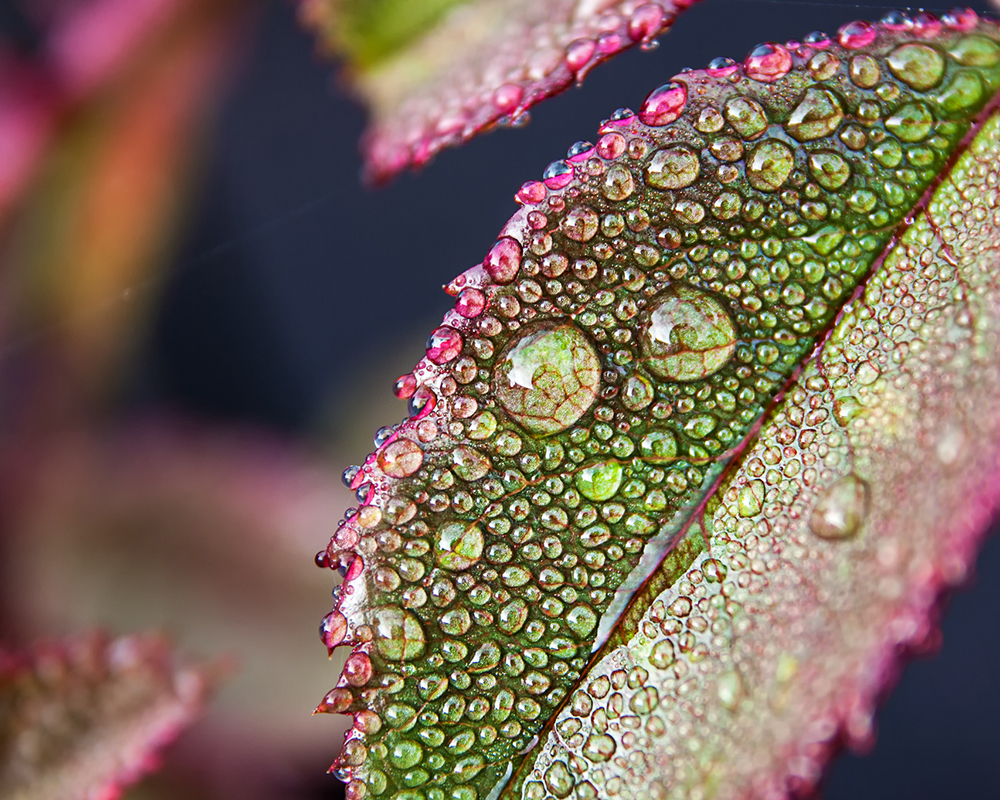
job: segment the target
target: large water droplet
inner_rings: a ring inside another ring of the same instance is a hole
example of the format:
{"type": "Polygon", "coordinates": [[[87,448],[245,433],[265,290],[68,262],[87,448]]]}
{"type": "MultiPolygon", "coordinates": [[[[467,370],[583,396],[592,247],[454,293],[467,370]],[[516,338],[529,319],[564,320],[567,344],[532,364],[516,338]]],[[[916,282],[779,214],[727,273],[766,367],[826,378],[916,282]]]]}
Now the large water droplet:
{"type": "Polygon", "coordinates": [[[512,282],[520,269],[522,250],[520,243],[511,237],[502,237],[492,247],[483,263],[483,267],[494,281],[500,284],[506,284],[512,282]]]}
{"type": "Polygon", "coordinates": [[[855,21],[846,24],[838,30],[838,40],[841,45],[848,49],[859,49],[867,46],[875,40],[878,34],[877,28],[865,21],[855,21]]]}
{"type": "Polygon", "coordinates": [[[423,462],[424,455],[422,450],[418,444],[409,439],[401,438],[393,442],[378,453],[378,465],[386,475],[396,478],[402,478],[413,474],[419,469],[423,462]]]}
{"type": "Polygon", "coordinates": [[[697,380],[711,375],[723,367],[732,357],[736,343],[736,329],[730,317],[720,302],[708,294],[684,285],[677,285],[655,298],[642,333],[643,354],[648,368],[661,377],[681,381],[697,380]]]}
{"type": "Polygon", "coordinates": [[[839,98],[829,90],[810,87],[791,114],[785,128],[790,135],[801,142],[810,141],[827,136],[834,132],[844,119],[842,104],[839,98]]]}
{"type": "Polygon", "coordinates": [[[837,481],[825,490],[817,502],[809,519],[809,527],[816,536],[825,539],[838,540],[850,538],[857,533],[867,514],[870,500],[870,491],[867,483],[854,473],[850,473],[837,481]]]}
{"type": "Polygon", "coordinates": [[[819,185],[832,191],[841,187],[851,177],[851,169],[849,164],[839,153],[819,151],[810,154],[808,164],[810,173],[819,185]]]}
{"type": "Polygon", "coordinates": [[[924,103],[915,102],[906,104],[895,111],[886,121],[885,126],[900,139],[905,142],[919,142],[926,138],[934,127],[934,116],[924,103]]]}
{"type": "Polygon", "coordinates": [[[596,350],[583,333],[571,324],[558,325],[542,324],[530,330],[510,345],[499,361],[494,373],[493,388],[498,402],[517,422],[532,433],[544,435],[563,431],[585,414],[596,398],[600,384],[600,364],[596,350]]]}
{"type": "Polygon", "coordinates": [[[694,183],[700,172],[700,163],[698,154],[688,147],[682,145],[659,150],[654,155],[646,169],[647,182],[652,186],[659,189],[677,189],[687,187],[694,183]]]}
{"type": "Polygon", "coordinates": [[[580,493],[589,499],[598,502],[610,499],[618,490],[621,483],[623,471],[621,465],[613,460],[590,465],[582,469],[576,474],[575,483],[580,493]]]}
{"type": "Polygon", "coordinates": [[[389,606],[375,609],[373,626],[375,637],[375,649],[385,659],[391,661],[413,660],[421,656],[424,652],[426,641],[425,635],[420,623],[415,616],[399,607],[389,606]]]}
{"type": "Polygon", "coordinates": [[[779,44],[771,43],[766,43],[756,47],[744,61],[744,71],[749,78],[763,82],[774,82],[788,73],[792,65],[792,58],[788,50],[779,44]]]}
{"type": "Polygon", "coordinates": [[[599,224],[598,214],[590,206],[581,205],[573,208],[565,216],[560,226],[563,233],[571,239],[581,242],[589,241],[597,232],[599,224]]]}
{"type": "Polygon", "coordinates": [[[644,124],[655,127],[662,126],[674,121],[679,118],[685,107],[687,100],[687,88],[683,83],[672,82],[661,86],[655,90],[645,99],[639,113],[639,118],[644,124]]]}
{"type": "Polygon", "coordinates": [[[452,571],[462,571],[467,569],[482,557],[484,538],[480,527],[477,523],[453,522],[440,527],[435,545],[436,559],[439,567],[452,571]]]}
{"type": "Polygon", "coordinates": [[[922,91],[932,88],[940,82],[945,70],[945,59],[936,49],[924,44],[908,43],[895,48],[888,56],[887,63],[892,73],[899,79],[915,90],[922,91]]]}
{"type": "Polygon", "coordinates": [[[750,139],[757,137],[767,129],[768,121],[763,107],[755,100],[742,96],[727,100],[723,109],[724,117],[743,138],[750,139]]]}
{"type": "Polygon", "coordinates": [[[788,179],[795,164],[794,155],[788,145],[778,139],[767,139],[755,148],[746,163],[746,175],[749,182],[753,187],[761,191],[773,192],[778,190],[788,179]]]}

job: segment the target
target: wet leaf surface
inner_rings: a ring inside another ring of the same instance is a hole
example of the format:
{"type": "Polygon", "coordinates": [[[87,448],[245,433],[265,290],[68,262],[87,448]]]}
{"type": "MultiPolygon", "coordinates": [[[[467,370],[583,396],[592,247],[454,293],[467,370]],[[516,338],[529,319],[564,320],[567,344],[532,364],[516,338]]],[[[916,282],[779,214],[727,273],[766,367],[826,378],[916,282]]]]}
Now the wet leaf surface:
{"type": "Polygon", "coordinates": [[[939,589],[961,578],[992,507],[996,335],[993,327],[997,134],[988,104],[1000,85],[1000,38],[995,25],[963,12],[944,17],[889,15],[880,24],[851,23],[830,37],[757,47],[744,61],[681,74],[651,94],[636,114],[624,109],[602,125],[596,145],[584,143],[518,192],[523,205],[481,263],[450,284],[457,303],[428,341],[427,356],[396,387],[410,401],[411,419],[378,433],[374,455],[344,475],[359,499],[322,558],[346,576],[335,607],[320,630],[328,646],[353,645],[344,674],[318,710],[354,714],[355,726],[336,765],[355,796],[551,797],[624,795],[656,776],[660,793],[809,790],[841,734],[856,747],[870,742],[873,702],[893,673],[897,651],[927,639],[939,589]]]}
{"type": "Polygon", "coordinates": [[[531,106],[580,82],[592,67],[635,45],[649,46],[693,0],[660,0],[644,3],[615,0],[438,0],[426,4],[401,3],[390,0],[302,0],[301,16],[331,49],[347,54],[351,86],[370,105],[371,121],[362,145],[369,180],[383,182],[408,167],[420,167],[443,148],[458,144],[495,125],[523,125],[531,106]]]}

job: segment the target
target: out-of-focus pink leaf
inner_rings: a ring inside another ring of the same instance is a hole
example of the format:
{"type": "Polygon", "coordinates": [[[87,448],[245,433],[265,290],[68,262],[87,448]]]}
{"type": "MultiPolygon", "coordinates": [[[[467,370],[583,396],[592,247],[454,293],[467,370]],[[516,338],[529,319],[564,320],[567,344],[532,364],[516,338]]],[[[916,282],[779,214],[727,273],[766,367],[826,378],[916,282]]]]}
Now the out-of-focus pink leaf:
{"type": "MultiPolygon", "coordinates": [[[[530,107],[580,81],[593,66],[637,44],[647,45],[670,26],[677,14],[694,0],[475,0],[452,9],[427,30],[372,63],[349,65],[351,85],[370,104],[371,122],[363,144],[368,179],[384,182],[408,166],[420,167],[443,148],[465,141],[496,124],[518,124],[530,107]]],[[[334,0],[302,0],[302,17],[335,44],[338,18],[349,4],[334,0]]]]}
{"type": "Polygon", "coordinates": [[[94,634],[58,644],[38,646],[25,654],[0,653],[0,796],[15,800],[114,800],[124,788],[157,766],[160,751],[197,717],[213,678],[205,671],[177,664],[166,641],[158,637],[136,636],[113,639],[94,634]]]}
{"type": "Polygon", "coordinates": [[[164,779],[217,786],[212,797],[269,800],[294,763],[321,758],[328,737],[340,737],[350,721],[309,716],[316,698],[340,670],[341,654],[331,663],[310,658],[317,641],[315,625],[289,625],[289,620],[315,618],[329,608],[328,575],[307,565],[315,553],[317,533],[336,527],[343,491],[337,473],[293,443],[248,429],[220,429],[149,417],[111,432],[64,430],[34,444],[7,473],[20,469],[20,483],[5,507],[4,559],[0,566],[0,604],[23,639],[102,626],[111,630],[166,630],[182,650],[231,659],[237,670],[215,696],[198,729],[177,746],[164,779]]]}

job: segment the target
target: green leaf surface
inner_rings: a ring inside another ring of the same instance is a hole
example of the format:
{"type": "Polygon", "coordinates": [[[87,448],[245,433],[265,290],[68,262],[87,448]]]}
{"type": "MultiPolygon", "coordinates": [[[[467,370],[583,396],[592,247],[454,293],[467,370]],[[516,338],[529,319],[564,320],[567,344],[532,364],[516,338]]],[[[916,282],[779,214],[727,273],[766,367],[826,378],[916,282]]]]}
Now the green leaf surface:
{"type": "Polygon", "coordinates": [[[743,62],[683,73],[651,94],[637,114],[621,112],[601,126],[599,140],[520,189],[522,204],[484,260],[449,286],[457,305],[430,338],[426,357],[396,387],[411,402],[411,419],[380,434],[377,452],[349,476],[361,503],[333,538],[324,559],[347,573],[336,607],[322,627],[328,645],[353,644],[342,679],[318,709],[356,715],[338,765],[354,793],[403,798],[594,797],[651,796],[738,796],[814,786],[839,733],[859,746],[870,739],[873,702],[891,675],[897,648],[926,639],[939,589],[962,576],[995,497],[996,300],[997,124],[988,105],[1000,86],[1000,31],[968,12],[937,20],[890,16],[877,26],[851,22],[832,41],[761,45],[743,62]]]}

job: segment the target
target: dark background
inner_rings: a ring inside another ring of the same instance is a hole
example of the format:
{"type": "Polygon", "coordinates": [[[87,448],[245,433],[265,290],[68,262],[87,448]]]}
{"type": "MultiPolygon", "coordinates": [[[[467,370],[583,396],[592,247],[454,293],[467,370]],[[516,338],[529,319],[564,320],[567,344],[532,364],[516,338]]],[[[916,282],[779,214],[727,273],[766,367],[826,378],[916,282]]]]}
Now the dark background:
{"type": "MultiPolygon", "coordinates": [[[[290,0],[267,2],[247,43],[244,62],[221,110],[185,235],[148,339],[122,404],[124,413],[165,405],[201,419],[252,422],[298,436],[320,437],[356,459],[368,452],[375,425],[393,422],[405,413],[401,402],[394,417],[362,424],[351,406],[367,403],[372,380],[382,383],[387,398],[392,381],[422,355],[424,337],[452,303],[439,287],[481,259],[515,206],[512,196],[523,181],[537,177],[576,140],[594,137],[599,122],[622,104],[637,108],[646,94],[685,66],[701,66],[720,54],[741,59],[758,41],[796,39],[815,29],[833,31],[852,18],[876,19],[889,7],[848,4],[707,0],[686,13],[654,53],[630,52],[594,71],[583,86],[534,109],[527,128],[490,134],[442,155],[419,175],[405,175],[387,188],[373,192],[360,186],[357,143],[364,125],[363,110],[336,86],[333,67],[316,56],[309,36],[296,27],[290,0]]],[[[994,765],[1000,740],[1000,544],[992,539],[982,554],[975,585],[955,597],[944,623],[944,651],[910,665],[879,717],[879,743],[868,757],[845,756],[835,763],[824,793],[828,800],[999,796],[994,765]]]]}

